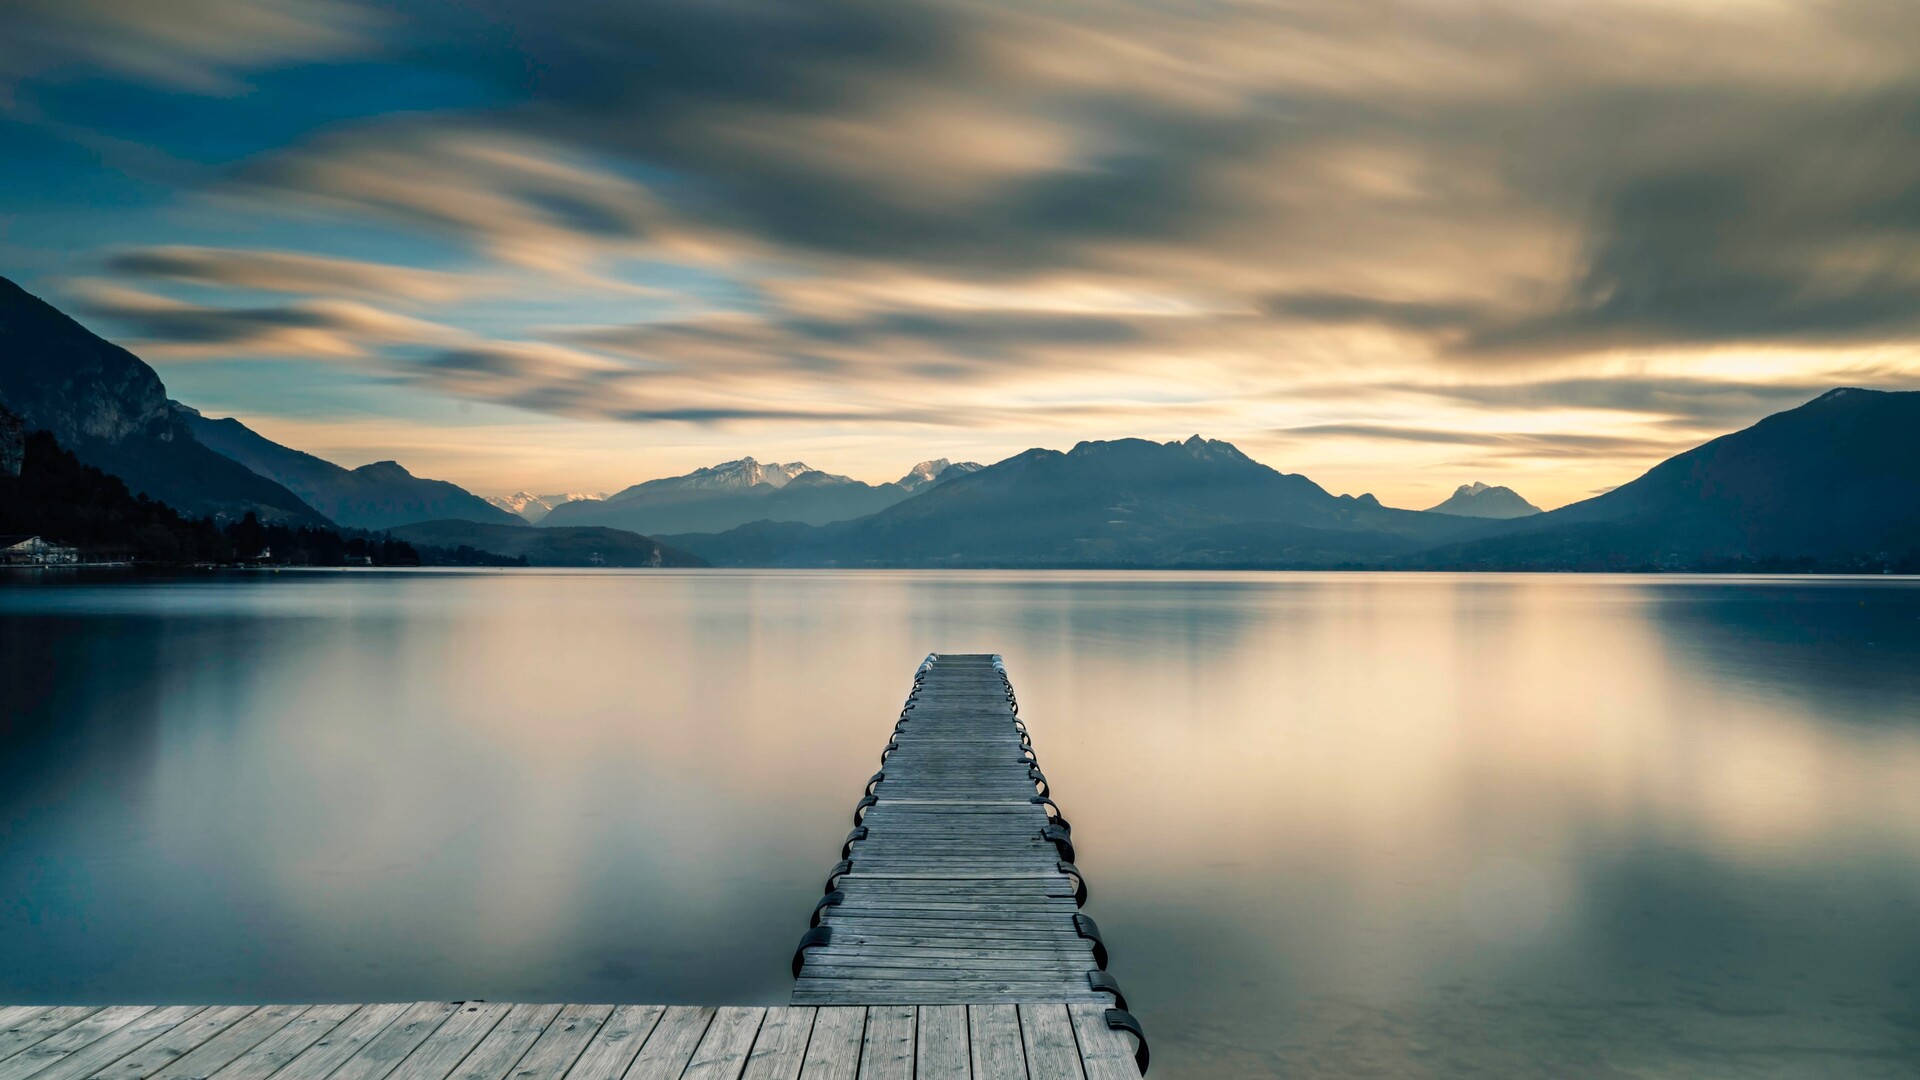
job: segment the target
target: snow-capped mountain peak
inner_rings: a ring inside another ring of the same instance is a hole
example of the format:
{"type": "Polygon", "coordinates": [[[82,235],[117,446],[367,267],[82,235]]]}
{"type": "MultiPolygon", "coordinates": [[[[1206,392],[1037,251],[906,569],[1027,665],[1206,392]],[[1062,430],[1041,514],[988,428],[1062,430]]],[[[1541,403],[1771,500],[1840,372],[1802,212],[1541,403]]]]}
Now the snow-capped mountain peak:
{"type": "Polygon", "coordinates": [[[951,472],[957,476],[981,470],[982,465],[972,462],[954,463],[945,458],[922,461],[911,468],[896,484],[909,491],[916,491],[929,485],[951,472]]]}
{"type": "Polygon", "coordinates": [[[695,470],[671,480],[678,481],[672,486],[690,489],[721,489],[750,488],[763,483],[776,488],[783,487],[795,477],[812,470],[803,462],[781,463],[762,463],[750,456],[695,470]]]}
{"type": "Polygon", "coordinates": [[[523,490],[504,496],[488,496],[486,501],[499,508],[519,516],[531,523],[540,521],[557,506],[572,502],[605,500],[605,493],[568,492],[540,495],[523,490]]]}
{"type": "Polygon", "coordinates": [[[1428,511],[1461,516],[1501,519],[1528,516],[1540,513],[1539,509],[1510,488],[1490,485],[1476,481],[1460,485],[1449,498],[1428,511]]]}

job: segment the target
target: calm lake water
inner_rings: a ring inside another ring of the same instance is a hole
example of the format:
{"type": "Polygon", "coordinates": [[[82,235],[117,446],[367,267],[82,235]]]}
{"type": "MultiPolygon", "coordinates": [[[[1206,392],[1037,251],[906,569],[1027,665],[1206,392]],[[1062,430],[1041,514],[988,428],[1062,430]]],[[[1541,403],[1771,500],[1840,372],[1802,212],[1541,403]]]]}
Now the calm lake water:
{"type": "Polygon", "coordinates": [[[1896,580],[1404,575],[505,571],[288,573],[139,583],[14,576],[0,584],[0,1002],[151,1002],[445,999],[780,1003],[789,989],[788,959],[920,658],[930,650],[1002,652],[1077,846],[1117,974],[1153,1039],[1155,1077],[1910,1077],[1920,1074],[1920,582],[1896,580]]]}

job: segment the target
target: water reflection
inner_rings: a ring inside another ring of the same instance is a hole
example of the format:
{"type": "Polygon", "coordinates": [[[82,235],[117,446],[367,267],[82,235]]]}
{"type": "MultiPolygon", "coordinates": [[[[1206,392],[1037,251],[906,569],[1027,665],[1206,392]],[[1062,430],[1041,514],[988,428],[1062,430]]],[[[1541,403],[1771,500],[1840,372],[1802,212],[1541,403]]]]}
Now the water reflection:
{"type": "Polygon", "coordinates": [[[295,575],[222,581],[1,588],[0,1000],[348,1000],[414,998],[780,1002],[787,956],[918,657],[930,648],[1003,652],[1075,836],[1118,973],[1155,1037],[1155,1076],[1912,1075],[1920,1065],[1920,727],[1920,590],[1911,582],[1420,576],[531,572],[295,575]]]}

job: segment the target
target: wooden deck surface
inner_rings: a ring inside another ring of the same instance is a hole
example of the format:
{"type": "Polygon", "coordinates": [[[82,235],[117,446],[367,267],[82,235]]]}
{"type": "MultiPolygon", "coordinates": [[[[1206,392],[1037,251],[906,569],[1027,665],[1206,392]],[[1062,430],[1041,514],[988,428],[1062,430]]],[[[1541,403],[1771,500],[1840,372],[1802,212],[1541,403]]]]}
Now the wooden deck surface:
{"type": "Polygon", "coordinates": [[[422,1002],[410,1004],[279,1006],[0,1006],[0,1080],[863,1080],[1135,1080],[1139,1075],[1129,1037],[1106,1026],[1103,1006],[1092,1004],[788,1007],[691,1007],[422,1002]]]}
{"type": "Polygon", "coordinates": [[[1096,991],[1088,978],[1105,967],[1096,954],[1097,929],[1078,910],[1084,886],[1071,864],[1070,832],[1036,796],[1045,786],[1001,662],[989,653],[928,657],[856,816],[857,826],[816,917],[826,941],[803,948],[797,962],[794,1004],[980,1004],[1042,1001],[1114,1004],[1115,993],[1096,991]]]}

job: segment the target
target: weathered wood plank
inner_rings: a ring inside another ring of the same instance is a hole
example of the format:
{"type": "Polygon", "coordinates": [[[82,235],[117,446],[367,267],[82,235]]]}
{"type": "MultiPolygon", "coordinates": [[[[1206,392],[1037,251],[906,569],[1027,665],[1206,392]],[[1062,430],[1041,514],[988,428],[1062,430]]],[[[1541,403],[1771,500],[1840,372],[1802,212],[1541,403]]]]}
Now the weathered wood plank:
{"type": "Polygon", "coordinates": [[[969,1042],[974,1080],[1027,1080],[1028,1075],[1019,1024],[1018,1007],[1011,1004],[969,1005],[969,1042]]]}
{"type": "Polygon", "coordinates": [[[766,1009],[730,1007],[718,1010],[693,1054],[680,1080],[736,1080],[741,1075],[765,1014],[766,1009]]]}
{"type": "MultiPolygon", "coordinates": [[[[922,1006],[945,1004],[975,1005],[1032,1003],[1039,999],[1040,992],[1028,988],[1010,992],[994,992],[970,990],[963,994],[928,987],[901,991],[901,996],[907,999],[904,1003],[922,1006]]],[[[844,999],[850,988],[836,983],[833,990],[823,994],[796,992],[794,996],[800,1003],[827,1006],[844,999]]],[[[1068,1004],[1106,1004],[1110,1000],[1104,996],[1084,995],[1068,1004]]]]}
{"type": "Polygon", "coordinates": [[[1001,974],[1020,971],[1047,972],[1049,977],[1068,978],[1086,970],[1087,957],[1034,950],[979,954],[955,957],[910,955],[903,948],[867,954],[853,949],[832,951],[821,949],[822,956],[811,958],[814,969],[809,977],[816,978],[830,977],[830,973],[846,971],[866,971],[876,978],[880,969],[923,973],[927,981],[950,981],[968,978],[977,973],[1001,974]]]}
{"type": "Polygon", "coordinates": [[[611,1005],[567,1005],[562,1008],[533,1046],[509,1074],[516,1080],[560,1080],[567,1075],[591,1041],[614,1011],[611,1005]]]}
{"type": "Polygon", "coordinates": [[[905,936],[882,939],[863,939],[850,934],[842,941],[815,949],[811,960],[830,966],[842,957],[866,957],[873,954],[871,946],[885,941],[887,955],[896,956],[914,965],[939,966],[940,961],[973,959],[1047,961],[1051,960],[1070,961],[1080,965],[1091,964],[1091,945],[1083,939],[1070,941],[1044,937],[1004,939],[984,941],[976,948],[969,948],[964,937],[953,939],[958,943],[936,943],[905,936]]]}
{"type": "Polygon", "coordinates": [[[356,1012],[360,1006],[348,1005],[325,1005],[309,1008],[214,1074],[215,1080],[262,1080],[274,1074],[356,1012]]]}
{"type": "Polygon", "coordinates": [[[1078,1046],[1080,1060],[1088,1080],[1139,1080],[1141,1075],[1135,1059],[1132,1039],[1126,1033],[1109,1029],[1104,1019],[1107,1006],[1091,1004],[1075,1004],[1068,1007],[1078,1046]]]}
{"type": "Polygon", "coordinates": [[[20,1080],[52,1065],[92,1043],[133,1022],[151,1009],[144,1006],[110,1006],[99,1010],[67,1026],[0,1062],[0,1080],[20,1080]]]}
{"type": "Polygon", "coordinates": [[[834,980],[898,980],[902,982],[925,982],[958,990],[989,982],[1025,982],[1045,986],[1073,978],[1074,971],[1065,965],[1040,965],[1036,963],[1001,963],[997,965],[975,965],[961,969],[918,969],[889,957],[874,957],[870,963],[807,970],[806,978],[825,981],[834,980]]]}
{"type": "Polygon", "coordinates": [[[971,1073],[967,1009],[966,1005],[922,1005],[917,1008],[915,1080],[969,1080],[971,1073]]]}
{"type": "Polygon", "coordinates": [[[566,1075],[566,1080],[620,1080],[627,1072],[666,1010],[663,1006],[637,1005],[623,1005],[616,1008],[592,1039],[566,1075]]]}
{"type": "Polygon", "coordinates": [[[503,1080],[545,1031],[560,1009],[558,1004],[514,1004],[449,1074],[450,1080],[503,1080]]]}
{"type": "Polygon", "coordinates": [[[909,1005],[869,1006],[858,1076],[860,1080],[913,1080],[915,1061],[914,1045],[916,1022],[916,1008],[909,1005]]]}
{"type": "Polygon", "coordinates": [[[90,1075],[132,1053],[202,1011],[201,1006],[169,1006],[150,1010],[135,1020],[33,1074],[31,1080],[76,1080],[90,1075]]]}
{"type": "MultiPolygon", "coordinates": [[[[324,1080],[382,1080],[390,1074],[461,1008],[458,1004],[444,1002],[422,1002],[412,1004],[341,1064],[336,1071],[325,1076],[324,1080]]],[[[304,1073],[310,1073],[310,1068],[296,1059],[295,1065],[304,1073]]],[[[322,1080],[316,1075],[310,1080],[322,1080]]]]}
{"type": "Polygon", "coordinates": [[[0,1062],[99,1012],[98,1008],[89,1006],[64,1006],[45,1009],[31,1014],[0,1032],[0,1062]]]}
{"type": "MultiPolygon", "coordinates": [[[[960,985],[949,983],[904,983],[894,979],[866,980],[835,979],[808,986],[798,986],[792,995],[803,1003],[821,1005],[833,1004],[848,996],[877,997],[885,993],[893,993],[902,999],[901,1004],[925,1005],[938,1004],[1033,1003],[1051,991],[1048,984],[1007,982],[986,984],[960,985]]],[[[1081,993],[1065,1003],[1108,1003],[1111,999],[1094,993],[1081,993]]]]}
{"type": "Polygon", "coordinates": [[[1018,1006],[1027,1067],[1031,1075],[1049,1080],[1084,1080],[1075,1034],[1067,1005],[1055,1003],[1035,1003],[1018,1006]]]}
{"type": "Polygon", "coordinates": [[[677,1080],[686,1067],[717,1010],[709,1007],[674,1006],[667,1009],[650,1034],[627,1074],[627,1080],[677,1080]]]}
{"type": "Polygon", "coordinates": [[[88,1080],[134,1080],[155,1075],[237,1024],[256,1011],[255,1006],[224,1006],[204,1009],[128,1054],[118,1058],[91,1074],[88,1080]]]}
{"type": "Polygon", "coordinates": [[[857,1080],[867,1010],[863,1007],[830,1006],[820,1008],[816,1015],[812,1034],[801,1073],[802,1080],[857,1080]]]}
{"type": "Polygon", "coordinates": [[[157,1080],[206,1080],[243,1054],[269,1037],[306,1011],[306,1006],[272,1005],[254,1009],[200,1045],[150,1075],[157,1080]]]}
{"type": "Polygon", "coordinates": [[[363,1006],[292,1059],[274,1076],[274,1080],[325,1080],[414,1007],[400,1003],[382,1003],[363,1006]]]}
{"type": "Polygon", "coordinates": [[[505,1004],[469,1002],[461,1005],[423,1040],[394,1070],[398,1080],[444,1080],[507,1014],[510,1007],[505,1004]]]}
{"type": "Polygon", "coordinates": [[[811,1034],[816,1010],[811,1007],[771,1007],[767,1011],[743,1072],[743,1080],[798,1080],[811,1034]]]}

